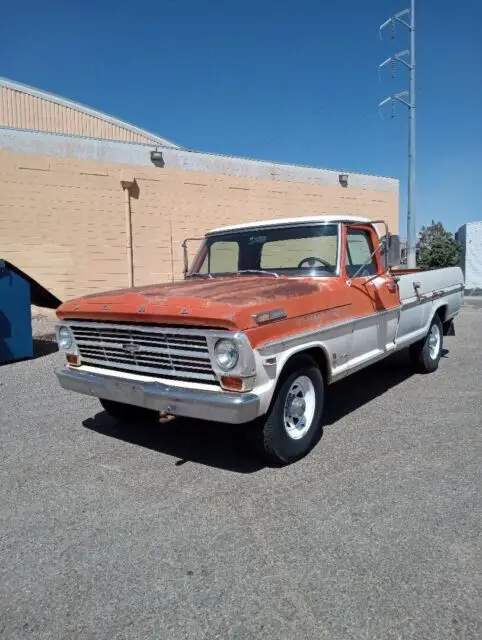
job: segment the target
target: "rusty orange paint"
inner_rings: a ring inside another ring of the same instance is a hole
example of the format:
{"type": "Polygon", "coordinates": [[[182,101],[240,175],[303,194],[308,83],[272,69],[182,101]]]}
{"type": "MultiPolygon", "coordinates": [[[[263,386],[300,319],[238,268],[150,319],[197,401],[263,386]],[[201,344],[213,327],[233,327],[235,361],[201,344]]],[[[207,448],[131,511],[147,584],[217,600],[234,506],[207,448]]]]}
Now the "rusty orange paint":
{"type": "MultiPolygon", "coordinates": [[[[384,272],[380,256],[376,253],[377,276],[370,278],[354,278],[349,286],[345,266],[344,250],[341,257],[341,275],[328,277],[288,277],[272,278],[265,276],[236,276],[197,280],[191,279],[176,283],[145,286],[86,296],[65,303],[56,311],[59,319],[81,319],[101,321],[160,324],[244,331],[255,348],[267,342],[317,328],[395,308],[400,305],[398,290],[392,276],[384,272]],[[274,309],[284,309],[286,318],[261,325],[257,324],[253,316],[274,309]]],[[[373,246],[379,241],[371,225],[356,225],[354,227],[370,231],[373,246]]],[[[346,227],[342,228],[342,247],[346,247],[346,227]]]]}
{"type": "MultiPolygon", "coordinates": [[[[254,347],[268,341],[302,331],[308,330],[399,306],[398,294],[391,293],[384,285],[389,276],[378,276],[382,281],[381,286],[362,278],[354,280],[350,288],[346,283],[346,278],[337,277],[296,279],[307,286],[304,293],[289,295],[287,288],[269,286],[264,296],[267,277],[251,277],[244,279],[236,279],[236,290],[233,294],[233,280],[228,277],[217,283],[212,299],[208,297],[204,287],[199,287],[200,296],[196,296],[196,284],[205,286],[206,282],[188,282],[175,285],[175,294],[170,287],[163,289],[163,295],[152,296],[152,287],[146,292],[141,288],[77,299],[63,304],[57,311],[59,319],[76,319],[195,326],[245,331],[254,347]],[[283,308],[287,314],[285,319],[258,326],[252,316],[274,308],[283,308]],[[254,303],[246,302],[247,292],[253,293],[254,303]],[[185,287],[187,295],[182,295],[185,287]]],[[[289,282],[290,292],[296,289],[292,278],[286,278],[289,282]]]]}

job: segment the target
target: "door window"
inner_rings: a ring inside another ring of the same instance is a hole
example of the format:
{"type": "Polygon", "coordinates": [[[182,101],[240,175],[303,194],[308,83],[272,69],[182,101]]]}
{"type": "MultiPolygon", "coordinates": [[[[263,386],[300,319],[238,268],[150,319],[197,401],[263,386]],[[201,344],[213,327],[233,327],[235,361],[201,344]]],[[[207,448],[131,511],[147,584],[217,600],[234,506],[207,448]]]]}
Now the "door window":
{"type": "Polygon", "coordinates": [[[373,246],[370,235],[366,230],[349,228],[347,232],[346,268],[346,272],[349,277],[353,277],[359,270],[363,266],[361,270],[358,274],[359,277],[375,275],[377,272],[377,264],[375,256],[370,257],[373,252],[373,246]]]}
{"type": "Polygon", "coordinates": [[[232,241],[216,241],[211,245],[202,265],[198,272],[203,273],[230,273],[238,271],[239,251],[239,246],[238,242],[232,241]]]}

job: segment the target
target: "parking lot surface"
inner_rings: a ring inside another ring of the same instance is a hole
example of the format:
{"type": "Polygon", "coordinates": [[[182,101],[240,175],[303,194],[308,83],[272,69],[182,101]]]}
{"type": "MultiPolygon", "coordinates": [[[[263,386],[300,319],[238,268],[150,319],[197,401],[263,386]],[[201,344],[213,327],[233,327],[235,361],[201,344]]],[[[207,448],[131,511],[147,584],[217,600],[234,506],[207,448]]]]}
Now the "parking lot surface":
{"type": "Polygon", "coordinates": [[[482,307],[465,307],[456,326],[457,336],[445,338],[446,353],[437,372],[429,376],[412,375],[402,354],[332,386],[323,437],[315,450],[300,463],[280,469],[264,468],[231,427],[188,424],[178,421],[156,427],[118,425],[103,412],[96,400],[60,390],[53,372],[63,358],[44,343],[36,360],[0,367],[1,542],[0,585],[0,634],[1,638],[110,639],[322,639],[456,639],[481,637],[481,544],[482,307]]]}

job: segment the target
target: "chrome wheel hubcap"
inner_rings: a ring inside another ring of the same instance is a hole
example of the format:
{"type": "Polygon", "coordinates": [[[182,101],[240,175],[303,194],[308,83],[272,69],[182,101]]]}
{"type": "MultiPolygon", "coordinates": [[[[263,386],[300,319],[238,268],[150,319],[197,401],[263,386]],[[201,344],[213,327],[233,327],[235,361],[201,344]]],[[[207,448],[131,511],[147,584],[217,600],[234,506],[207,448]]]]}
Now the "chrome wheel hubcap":
{"type": "Polygon", "coordinates": [[[311,426],[314,418],[316,402],[314,385],[309,377],[305,376],[300,376],[293,381],[286,397],[284,409],[284,427],[289,437],[296,440],[301,438],[307,433],[311,426]]]}
{"type": "Polygon", "coordinates": [[[428,345],[430,358],[434,361],[437,357],[440,349],[441,338],[439,326],[435,324],[431,327],[428,338],[428,345]]]}

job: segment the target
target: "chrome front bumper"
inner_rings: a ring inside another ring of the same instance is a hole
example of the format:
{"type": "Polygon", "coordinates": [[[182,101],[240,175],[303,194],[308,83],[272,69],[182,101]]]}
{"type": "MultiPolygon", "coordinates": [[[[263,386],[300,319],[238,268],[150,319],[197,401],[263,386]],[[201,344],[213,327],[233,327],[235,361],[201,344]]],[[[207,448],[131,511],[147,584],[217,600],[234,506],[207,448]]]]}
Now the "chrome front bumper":
{"type": "Polygon", "coordinates": [[[211,421],[235,424],[240,424],[252,421],[259,415],[259,397],[253,394],[247,394],[198,390],[175,387],[155,381],[149,382],[136,382],[131,380],[64,367],[55,371],[61,386],[65,389],[92,396],[147,408],[179,416],[211,421]]]}

